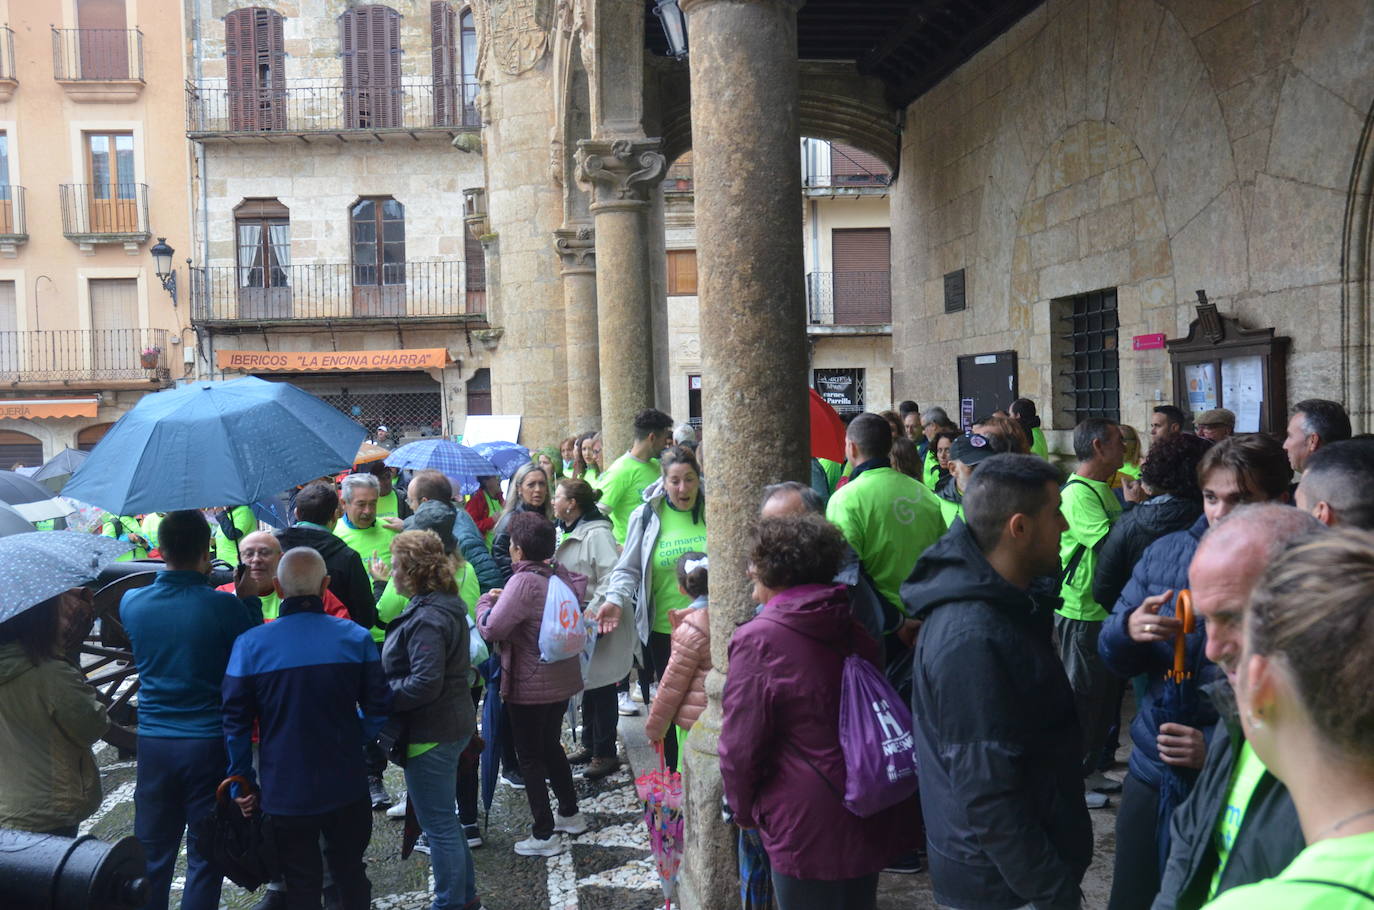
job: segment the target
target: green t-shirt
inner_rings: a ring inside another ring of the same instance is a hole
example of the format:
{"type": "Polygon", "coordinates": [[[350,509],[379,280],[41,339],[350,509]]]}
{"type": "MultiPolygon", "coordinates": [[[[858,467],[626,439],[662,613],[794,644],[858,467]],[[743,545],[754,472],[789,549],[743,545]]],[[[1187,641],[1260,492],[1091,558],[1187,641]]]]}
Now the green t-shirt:
{"type": "Polygon", "coordinates": [[[1030,433],[1030,454],[1036,455],[1040,457],[1048,460],[1049,453],[1045,437],[1040,427],[1033,427],[1030,433]]]}
{"type": "Polygon", "coordinates": [[[1232,888],[1204,906],[1213,910],[1368,910],[1374,903],[1367,897],[1339,886],[1343,885],[1374,895],[1374,831],[1350,836],[1321,840],[1305,848],[1278,876],[1253,884],[1232,888]]]}
{"type": "Polygon", "coordinates": [[[963,510],[961,502],[953,502],[942,497],[938,497],[942,516],[947,527],[952,526],[955,520],[963,517],[963,510]]]}
{"type": "MultiPolygon", "coordinates": [[[[135,517],[129,516],[120,517],[106,514],[101,533],[105,536],[130,542],[129,538],[130,534],[142,536],[142,527],[135,517]]],[[[148,558],[148,548],[135,545],[134,549],[118,557],[116,561],[130,561],[148,558]]]]}
{"type": "Polygon", "coordinates": [[[333,532],[359,554],[365,566],[369,566],[374,555],[389,567],[391,563],[390,542],[397,534],[375,521],[371,528],[361,529],[353,527],[345,515],[338,521],[333,532]]]}
{"type": "Polygon", "coordinates": [[[145,515],[141,525],[144,536],[149,541],[150,547],[156,547],[158,530],[161,522],[166,514],[162,512],[155,512],[145,515]]]}
{"type": "Polygon", "coordinates": [[[1233,769],[1224,809],[1217,821],[1213,836],[1213,841],[1218,857],[1217,867],[1212,877],[1208,895],[1209,900],[1215,895],[1231,851],[1239,832],[1250,801],[1267,769],[1248,741],[1243,744],[1233,769]]]}
{"type": "MultiPolygon", "coordinates": [[[[480,586],[475,572],[466,560],[454,576],[458,583],[459,595],[468,609],[470,628],[475,630],[475,606],[480,594],[480,586]]],[[[381,621],[389,623],[403,612],[410,600],[396,589],[394,579],[390,579],[376,603],[378,616],[381,621]]],[[[385,631],[375,626],[371,631],[372,638],[379,643],[384,640],[385,631]]]]}
{"type": "Polygon", "coordinates": [[[376,508],[376,516],[378,519],[386,517],[399,517],[399,497],[394,487],[392,491],[384,496],[379,496],[376,508]]]}
{"type": "Polygon", "coordinates": [[[601,497],[600,504],[607,511],[611,521],[613,533],[618,544],[624,546],[630,514],[643,502],[642,492],[660,477],[661,469],[657,458],[642,462],[627,452],[618,459],[600,480],[601,497]]]}
{"type": "MultiPolygon", "coordinates": [[[[237,566],[239,562],[237,541],[227,538],[217,519],[212,524],[212,537],[217,559],[221,560],[232,566],[237,566]]],[[[249,506],[234,506],[227,511],[234,527],[241,532],[241,537],[258,530],[258,522],[249,506]]],[[[145,516],[145,527],[147,521],[145,516]]]]}
{"type": "Polygon", "coordinates": [[[1074,474],[1061,492],[1061,511],[1069,527],[1061,536],[1060,561],[1062,568],[1068,569],[1072,561],[1078,560],[1062,583],[1060,592],[1063,604],[1057,612],[1067,618],[1088,621],[1103,621],[1108,612],[1092,598],[1092,586],[1097,560],[1097,548],[1109,532],[1112,524],[1121,513],[1122,506],[1107,484],[1074,474]]]}
{"type": "Polygon", "coordinates": [[[817,458],[826,476],[828,487],[828,493],[833,494],[834,493],[843,468],[843,464],[824,458],[817,458]]]}
{"type": "Polygon", "coordinates": [[[860,559],[879,592],[900,611],[906,614],[899,595],[900,584],[908,577],[921,554],[946,531],[939,498],[919,481],[889,467],[864,469],[857,477],[838,489],[827,504],[826,517],[839,528],[860,559]]]}
{"type": "Polygon", "coordinates": [[[926,452],[923,464],[922,475],[922,481],[928,490],[933,491],[941,479],[938,458],[931,446],[926,452]]]}
{"type": "Polygon", "coordinates": [[[651,592],[653,607],[652,631],[671,634],[672,628],[668,611],[687,607],[692,601],[691,597],[680,592],[676,571],[677,560],[685,553],[693,551],[706,552],[706,530],[704,514],[699,522],[693,522],[691,511],[680,511],[665,502],[660,509],[660,528],[651,563],[651,592]]]}

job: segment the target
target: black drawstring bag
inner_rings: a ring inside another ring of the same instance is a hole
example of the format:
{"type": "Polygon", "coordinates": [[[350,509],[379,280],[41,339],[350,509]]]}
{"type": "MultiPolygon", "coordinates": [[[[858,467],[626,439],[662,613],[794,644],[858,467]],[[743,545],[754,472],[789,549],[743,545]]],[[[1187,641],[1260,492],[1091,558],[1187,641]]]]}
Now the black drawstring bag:
{"type": "Polygon", "coordinates": [[[217,789],[214,809],[191,826],[199,842],[202,855],[226,877],[244,889],[253,892],[279,875],[271,819],[264,814],[260,804],[251,817],[244,817],[239,807],[229,796],[230,785],[237,783],[243,791],[259,792],[255,786],[244,777],[234,776],[224,780],[217,789]]]}

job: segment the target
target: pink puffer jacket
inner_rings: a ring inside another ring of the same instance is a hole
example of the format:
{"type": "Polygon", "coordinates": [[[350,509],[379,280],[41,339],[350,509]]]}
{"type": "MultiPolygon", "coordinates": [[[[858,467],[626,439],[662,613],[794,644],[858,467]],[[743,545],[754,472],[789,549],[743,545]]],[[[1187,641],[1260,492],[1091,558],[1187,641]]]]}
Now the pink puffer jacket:
{"type": "Polygon", "coordinates": [[[670,619],[673,624],[670,659],[662,677],[646,723],[646,732],[651,741],[662,739],[672,723],[689,730],[706,708],[705,678],[712,667],[708,607],[670,611],[670,619]]]}

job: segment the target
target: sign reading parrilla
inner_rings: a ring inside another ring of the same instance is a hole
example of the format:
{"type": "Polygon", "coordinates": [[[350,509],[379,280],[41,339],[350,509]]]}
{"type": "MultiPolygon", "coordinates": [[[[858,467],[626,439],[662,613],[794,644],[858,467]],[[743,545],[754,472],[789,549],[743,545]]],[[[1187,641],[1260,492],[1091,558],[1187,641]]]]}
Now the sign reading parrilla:
{"type": "Polygon", "coordinates": [[[442,369],[448,361],[446,348],[431,349],[312,352],[281,352],[234,350],[221,350],[216,353],[216,364],[219,369],[249,372],[275,371],[294,372],[343,371],[376,371],[442,369]]]}

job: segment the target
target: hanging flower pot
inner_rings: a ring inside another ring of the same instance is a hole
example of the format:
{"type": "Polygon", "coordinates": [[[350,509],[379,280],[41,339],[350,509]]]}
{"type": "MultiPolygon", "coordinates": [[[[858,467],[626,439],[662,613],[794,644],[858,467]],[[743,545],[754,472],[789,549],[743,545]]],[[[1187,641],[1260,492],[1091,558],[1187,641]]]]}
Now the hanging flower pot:
{"type": "Polygon", "coordinates": [[[151,346],[143,349],[140,353],[140,364],[142,369],[147,370],[151,370],[156,369],[159,365],[160,359],[162,352],[161,348],[157,346],[151,346]]]}

